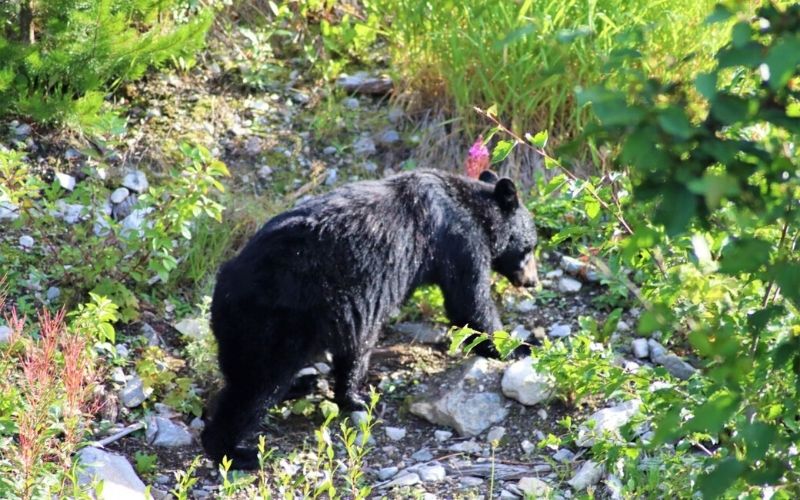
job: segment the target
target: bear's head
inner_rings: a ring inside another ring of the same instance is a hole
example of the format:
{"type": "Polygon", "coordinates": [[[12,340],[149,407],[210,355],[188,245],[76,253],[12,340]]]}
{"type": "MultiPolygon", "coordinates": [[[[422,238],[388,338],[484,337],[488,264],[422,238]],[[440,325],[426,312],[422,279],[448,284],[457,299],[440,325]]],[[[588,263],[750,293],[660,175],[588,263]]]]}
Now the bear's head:
{"type": "Polygon", "coordinates": [[[494,217],[492,230],[495,242],[492,254],[492,269],[507,278],[514,286],[529,286],[538,285],[539,281],[534,252],[537,241],[537,235],[531,214],[519,199],[516,187],[513,181],[507,178],[498,178],[494,172],[487,170],[480,175],[479,180],[494,186],[492,197],[496,208],[495,213],[499,215],[494,217]]]}

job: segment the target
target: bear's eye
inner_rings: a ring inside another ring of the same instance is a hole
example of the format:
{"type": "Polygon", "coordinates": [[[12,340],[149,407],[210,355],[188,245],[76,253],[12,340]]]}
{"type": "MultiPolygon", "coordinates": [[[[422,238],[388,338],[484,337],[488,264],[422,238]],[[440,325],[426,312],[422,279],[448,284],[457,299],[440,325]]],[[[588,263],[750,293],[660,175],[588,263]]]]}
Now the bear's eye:
{"type": "Polygon", "coordinates": [[[523,249],[523,254],[527,254],[531,252],[533,249],[533,248],[530,244],[523,249]]]}

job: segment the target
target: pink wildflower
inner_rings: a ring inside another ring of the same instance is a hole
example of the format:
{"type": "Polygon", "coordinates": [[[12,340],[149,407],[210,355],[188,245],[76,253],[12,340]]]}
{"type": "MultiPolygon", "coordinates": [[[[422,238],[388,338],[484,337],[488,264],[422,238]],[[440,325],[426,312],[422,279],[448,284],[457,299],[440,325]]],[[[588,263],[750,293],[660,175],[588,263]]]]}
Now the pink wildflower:
{"type": "Polygon", "coordinates": [[[489,167],[489,152],[483,142],[483,138],[480,135],[470,148],[468,154],[465,166],[466,174],[468,177],[477,179],[481,173],[489,167]]]}

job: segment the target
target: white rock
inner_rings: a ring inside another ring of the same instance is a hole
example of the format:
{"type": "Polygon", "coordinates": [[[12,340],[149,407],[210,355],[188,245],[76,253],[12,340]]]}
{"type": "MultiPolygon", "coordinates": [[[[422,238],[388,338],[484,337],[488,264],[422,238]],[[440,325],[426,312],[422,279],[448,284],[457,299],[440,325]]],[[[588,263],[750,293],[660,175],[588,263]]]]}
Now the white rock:
{"type": "Polygon", "coordinates": [[[15,204],[8,200],[2,198],[0,193],[0,221],[8,220],[9,221],[16,220],[19,216],[19,207],[15,204]]]}
{"type": "Polygon", "coordinates": [[[113,191],[110,196],[110,201],[115,204],[121,203],[130,195],[130,191],[124,187],[120,187],[113,191]]]}
{"type": "Polygon", "coordinates": [[[531,454],[536,449],[536,445],[530,441],[526,439],[520,443],[521,450],[522,449],[525,454],[531,454]]]}
{"type": "Polygon", "coordinates": [[[439,442],[444,442],[448,440],[452,437],[453,433],[449,431],[443,430],[436,430],[435,432],[434,430],[434,435],[435,439],[439,442]]]}
{"type": "Polygon", "coordinates": [[[273,172],[273,170],[271,167],[264,165],[258,169],[257,174],[258,177],[263,180],[269,179],[273,172]]]}
{"type": "Polygon", "coordinates": [[[623,320],[619,320],[617,324],[616,330],[619,332],[624,332],[629,331],[631,327],[628,323],[623,320]]]}
{"type": "Polygon", "coordinates": [[[603,466],[591,461],[586,461],[574,476],[567,482],[575,491],[581,491],[592,485],[597,484],[600,480],[604,472],[603,466]]]}
{"type": "Polygon", "coordinates": [[[409,337],[415,342],[419,342],[425,344],[436,344],[444,341],[447,337],[447,329],[441,326],[435,326],[428,323],[418,322],[403,322],[395,324],[391,327],[392,331],[409,337]]]}
{"type": "Polygon", "coordinates": [[[318,362],[313,364],[314,367],[320,374],[325,375],[329,374],[331,371],[331,367],[326,363],[322,362],[318,362]]]}
{"type": "Polygon", "coordinates": [[[127,173],[122,180],[122,186],[127,188],[137,193],[143,193],[148,189],[149,183],[145,174],[142,171],[134,170],[127,173]]]}
{"type": "Polygon", "coordinates": [[[624,487],[620,478],[613,474],[609,474],[605,481],[606,486],[609,491],[611,495],[611,500],[622,500],[625,498],[623,492],[624,487]]]}
{"type": "Polygon", "coordinates": [[[68,191],[73,191],[75,187],[76,183],[76,179],[71,175],[59,172],[55,172],[55,176],[58,181],[60,186],[64,189],[68,191]]]}
{"type": "Polygon", "coordinates": [[[446,380],[437,384],[437,394],[422,399],[413,403],[410,408],[411,413],[423,417],[433,423],[452,427],[463,436],[477,436],[490,427],[506,418],[508,414],[504,398],[499,390],[500,374],[503,364],[494,360],[490,361],[480,357],[473,357],[463,367],[450,370],[444,377],[446,380]]]}
{"type": "Polygon", "coordinates": [[[438,464],[434,465],[424,466],[416,468],[416,473],[418,474],[420,479],[424,482],[436,482],[444,480],[446,476],[446,472],[443,466],[438,464]]]}
{"type": "Polygon", "coordinates": [[[516,311],[520,313],[526,314],[534,311],[537,307],[535,301],[531,299],[526,299],[517,303],[515,307],[516,311]]]}
{"type": "Polygon", "coordinates": [[[491,428],[487,434],[486,439],[489,442],[500,441],[504,437],[506,433],[506,429],[501,426],[496,426],[491,428]]]}
{"type": "Polygon", "coordinates": [[[568,337],[571,333],[571,329],[570,325],[565,324],[555,323],[549,328],[548,334],[550,337],[559,338],[568,337]]]}
{"type": "Polygon", "coordinates": [[[143,403],[147,396],[144,389],[143,382],[140,377],[134,375],[126,384],[122,391],[120,393],[120,400],[124,406],[131,408],[139,406],[143,403]]]}
{"type": "Polygon", "coordinates": [[[641,359],[647,358],[649,355],[649,350],[648,343],[647,339],[641,338],[635,338],[631,343],[631,348],[633,353],[636,358],[641,359]]]}
{"type": "Polygon", "coordinates": [[[199,338],[203,336],[208,329],[208,322],[201,318],[185,318],[174,325],[174,328],[184,336],[192,338],[199,338]]]}
{"type": "Polygon", "coordinates": [[[531,331],[527,329],[524,325],[516,325],[510,332],[511,337],[524,342],[531,336],[531,331]]]}
{"type": "Polygon", "coordinates": [[[558,290],[563,293],[576,293],[580,291],[582,287],[581,282],[569,277],[561,277],[558,282],[558,290]]]}
{"type": "Polygon", "coordinates": [[[420,483],[420,478],[418,474],[413,472],[404,473],[399,475],[385,486],[387,488],[409,486],[415,485],[420,483]]]}
{"type": "Polygon", "coordinates": [[[11,338],[12,334],[12,329],[9,327],[5,325],[0,325],[0,344],[4,344],[9,342],[11,338]]]}
{"type": "Polygon", "coordinates": [[[406,436],[406,429],[402,428],[394,427],[385,427],[384,429],[386,436],[390,439],[394,441],[398,441],[402,439],[406,436]]]}
{"type": "Polygon", "coordinates": [[[532,360],[529,356],[515,362],[508,367],[503,376],[501,383],[503,394],[520,402],[526,405],[534,405],[552,398],[553,393],[554,380],[551,375],[538,373],[532,366],[532,360]]]}
{"type": "Polygon", "coordinates": [[[542,420],[546,420],[548,416],[548,415],[547,411],[543,408],[539,408],[541,409],[537,410],[537,416],[542,420]]]}
{"type": "Polygon", "coordinates": [[[32,127],[26,123],[22,123],[17,125],[10,128],[13,134],[19,139],[23,139],[29,136],[32,132],[32,127]]]}
{"type": "Polygon", "coordinates": [[[519,490],[525,494],[525,496],[531,496],[534,498],[546,498],[550,494],[551,488],[549,485],[540,479],[533,477],[524,477],[518,480],[517,486],[519,490]]]}
{"type": "Polygon", "coordinates": [[[33,238],[29,235],[22,235],[19,239],[19,246],[25,249],[29,249],[33,247],[35,242],[33,238]]]}
{"type": "Polygon", "coordinates": [[[78,473],[78,483],[85,486],[95,481],[103,481],[102,494],[97,498],[112,500],[135,500],[144,499],[146,486],[136,474],[132,466],[124,457],[93,447],[88,447],[79,451],[77,455],[82,466],[82,470],[78,473]]]}
{"type": "Polygon", "coordinates": [[[577,445],[583,447],[589,447],[593,446],[597,439],[602,437],[607,433],[613,436],[618,435],[618,429],[629,422],[633,416],[637,414],[641,405],[641,400],[630,400],[613,407],[603,409],[596,412],[588,418],[586,422],[581,425],[578,430],[578,436],[576,440],[577,445]]]}
{"type": "Polygon", "coordinates": [[[379,479],[383,481],[387,480],[395,476],[398,472],[399,468],[395,466],[392,466],[379,469],[377,473],[379,479]]]}
{"type": "Polygon", "coordinates": [[[152,416],[147,419],[146,438],[149,444],[154,446],[171,447],[178,447],[191,445],[193,440],[191,434],[184,424],[174,422],[167,418],[159,416],[152,416]]]}
{"type": "Polygon", "coordinates": [[[548,272],[545,274],[545,278],[550,279],[554,279],[562,277],[564,275],[564,271],[561,269],[555,269],[555,270],[548,272]]]}

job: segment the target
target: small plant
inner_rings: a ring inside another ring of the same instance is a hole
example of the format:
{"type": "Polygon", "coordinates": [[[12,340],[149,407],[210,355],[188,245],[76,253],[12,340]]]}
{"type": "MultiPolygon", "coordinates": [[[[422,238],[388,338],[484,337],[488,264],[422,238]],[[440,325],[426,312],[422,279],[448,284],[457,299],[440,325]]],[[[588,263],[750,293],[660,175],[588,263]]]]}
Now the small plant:
{"type": "Polygon", "coordinates": [[[137,451],[134,456],[135,468],[139,474],[149,476],[155,471],[158,460],[158,456],[154,454],[149,454],[141,451],[137,451]]]}

